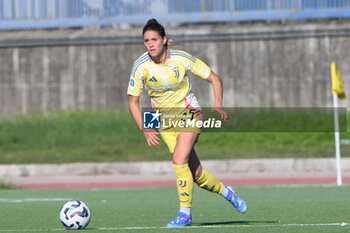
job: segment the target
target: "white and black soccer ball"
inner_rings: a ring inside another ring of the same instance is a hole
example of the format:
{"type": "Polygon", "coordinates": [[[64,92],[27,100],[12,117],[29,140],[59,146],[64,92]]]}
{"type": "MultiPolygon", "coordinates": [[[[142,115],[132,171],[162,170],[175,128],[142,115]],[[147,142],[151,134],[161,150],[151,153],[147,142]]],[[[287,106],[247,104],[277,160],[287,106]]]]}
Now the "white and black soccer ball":
{"type": "Polygon", "coordinates": [[[73,200],[64,204],[60,212],[60,220],[66,229],[71,230],[84,229],[89,223],[91,215],[90,216],[90,211],[85,203],[81,201],[77,200],[73,200]]]}

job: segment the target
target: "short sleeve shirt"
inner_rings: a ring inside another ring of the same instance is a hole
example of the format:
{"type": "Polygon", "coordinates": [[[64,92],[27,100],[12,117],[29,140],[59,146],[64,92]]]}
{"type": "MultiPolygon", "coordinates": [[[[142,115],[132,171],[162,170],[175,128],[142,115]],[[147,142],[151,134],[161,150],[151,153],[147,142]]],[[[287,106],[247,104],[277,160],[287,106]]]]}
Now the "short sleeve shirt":
{"type": "Polygon", "coordinates": [[[143,54],[135,61],[130,77],[127,94],[134,96],[140,96],[144,86],[147,90],[152,102],[152,106],[156,109],[164,107],[168,108],[171,107],[187,107],[189,102],[188,97],[192,98],[191,87],[188,76],[188,71],[191,71],[195,75],[203,79],[207,79],[211,71],[211,69],[202,61],[186,52],[178,50],[171,50],[167,49],[167,61],[164,65],[160,65],[153,62],[150,56],[147,52],[143,54]]]}

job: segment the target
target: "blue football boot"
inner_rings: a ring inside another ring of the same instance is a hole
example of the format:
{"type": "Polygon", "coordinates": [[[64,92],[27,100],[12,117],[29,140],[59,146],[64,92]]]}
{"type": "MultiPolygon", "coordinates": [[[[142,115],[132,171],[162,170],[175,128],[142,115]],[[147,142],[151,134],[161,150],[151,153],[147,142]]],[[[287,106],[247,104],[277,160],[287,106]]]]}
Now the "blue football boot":
{"type": "Polygon", "coordinates": [[[245,213],[247,211],[247,207],[246,202],[237,196],[231,187],[227,186],[226,187],[229,191],[226,197],[227,200],[235,207],[237,211],[241,213],[245,213]]]}
{"type": "Polygon", "coordinates": [[[192,221],[192,217],[182,212],[179,212],[177,217],[171,222],[167,224],[167,227],[182,227],[191,225],[192,221]]]}

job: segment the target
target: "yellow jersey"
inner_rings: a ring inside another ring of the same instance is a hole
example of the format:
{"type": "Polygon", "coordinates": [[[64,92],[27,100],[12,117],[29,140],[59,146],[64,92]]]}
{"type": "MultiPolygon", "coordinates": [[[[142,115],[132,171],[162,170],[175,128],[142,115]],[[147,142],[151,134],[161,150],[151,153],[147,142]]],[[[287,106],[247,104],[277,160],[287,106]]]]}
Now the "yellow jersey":
{"type": "Polygon", "coordinates": [[[187,108],[191,107],[200,108],[197,99],[191,91],[191,85],[187,74],[189,70],[195,75],[203,79],[207,79],[210,74],[211,70],[204,62],[186,52],[178,50],[173,50],[167,49],[167,62],[163,65],[157,64],[153,62],[151,56],[146,52],[139,57],[135,62],[131,72],[127,94],[134,96],[140,96],[144,86],[148,91],[148,94],[151,99],[153,109],[168,108],[187,108]]]}

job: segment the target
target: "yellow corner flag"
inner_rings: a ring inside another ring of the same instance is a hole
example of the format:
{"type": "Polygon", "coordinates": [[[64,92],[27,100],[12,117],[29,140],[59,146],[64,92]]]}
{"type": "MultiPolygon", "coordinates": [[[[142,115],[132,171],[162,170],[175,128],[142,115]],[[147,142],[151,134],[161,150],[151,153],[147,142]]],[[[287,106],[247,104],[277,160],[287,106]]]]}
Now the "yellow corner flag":
{"type": "Polygon", "coordinates": [[[346,97],[343,85],[342,77],[340,73],[336,68],[335,62],[332,62],[331,65],[331,69],[332,87],[332,92],[333,94],[337,94],[340,99],[342,99],[346,97]]]}

